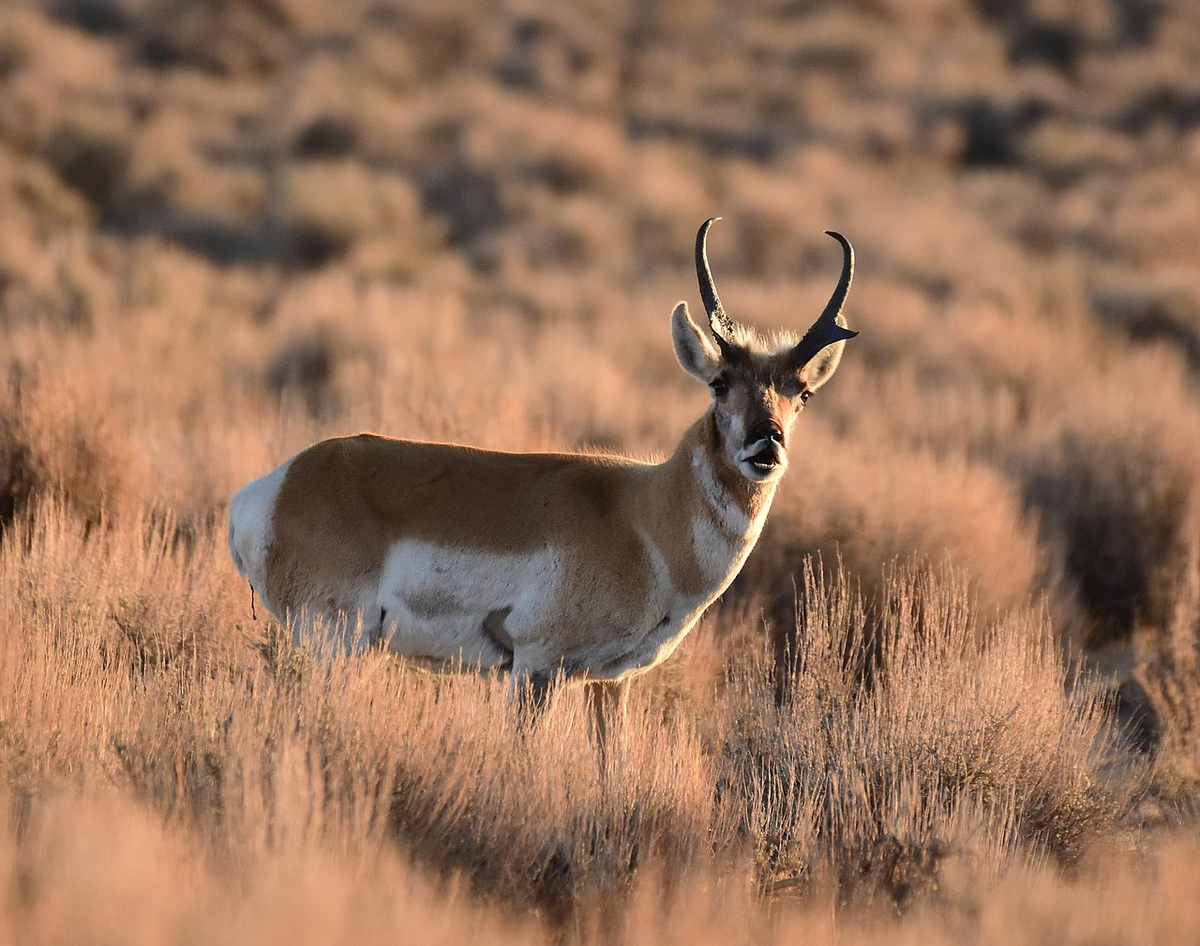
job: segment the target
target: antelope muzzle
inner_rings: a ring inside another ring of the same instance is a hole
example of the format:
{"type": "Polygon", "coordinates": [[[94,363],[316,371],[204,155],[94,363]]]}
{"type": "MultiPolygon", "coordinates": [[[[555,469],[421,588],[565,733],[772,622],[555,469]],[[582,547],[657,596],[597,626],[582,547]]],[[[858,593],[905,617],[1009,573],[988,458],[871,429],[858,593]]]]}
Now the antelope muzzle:
{"type": "Polygon", "coordinates": [[[785,436],[781,426],[775,419],[768,419],[753,426],[750,431],[742,448],[737,455],[738,462],[747,476],[755,481],[762,481],[782,475],[787,466],[787,455],[784,442],[785,436]]]}

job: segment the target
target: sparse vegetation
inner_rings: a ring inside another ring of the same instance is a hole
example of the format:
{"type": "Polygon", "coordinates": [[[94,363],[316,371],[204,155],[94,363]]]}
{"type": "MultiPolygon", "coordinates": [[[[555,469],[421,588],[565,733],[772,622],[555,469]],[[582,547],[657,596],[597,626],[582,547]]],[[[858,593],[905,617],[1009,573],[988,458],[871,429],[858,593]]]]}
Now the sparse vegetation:
{"type": "Polygon", "coordinates": [[[1194,182],[1200,163],[1200,28],[1189,0],[1079,0],[612,5],[173,0],[18,0],[0,13],[0,940],[23,943],[312,942],[689,942],[1184,942],[1200,937],[1200,375],[1200,207],[1194,182]],[[535,726],[513,724],[500,678],[433,677],[378,654],[328,665],[280,644],[287,634],[252,609],[224,548],[225,501],[235,488],[315,439],[364,429],[522,450],[594,445],[640,454],[667,449],[704,404],[671,357],[666,320],[676,298],[694,295],[690,240],[710,213],[727,217],[709,246],[727,306],[748,322],[808,325],[837,265],[820,231],[831,226],[854,238],[860,262],[847,316],[863,332],[796,430],[800,442],[763,539],[742,577],[676,655],[635,689],[629,725],[600,769],[578,693],[562,692],[535,726]]]}

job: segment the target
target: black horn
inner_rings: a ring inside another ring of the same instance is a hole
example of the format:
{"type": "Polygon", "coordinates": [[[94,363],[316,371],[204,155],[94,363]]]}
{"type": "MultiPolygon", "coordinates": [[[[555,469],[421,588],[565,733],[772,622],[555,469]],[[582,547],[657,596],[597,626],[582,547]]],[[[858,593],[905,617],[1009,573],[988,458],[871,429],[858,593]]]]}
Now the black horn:
{"type": "Polygon", "coordinates": [[[701,225],[696,238],[695,255],[700,292],[708,317],[710,330],[723,356],[729,357],[736,347],[732,340],[736,334],[736,329],[732,320],[725,312],[717,292],[707,258],[706,245],[707,234],[713,223],[723,218],[712,216],[701,225]]]}
{"type": "Polygon", "coordinates": [[[854,251],[849,241],[839,233],[832,231],[824,231],[842,245],[844,257],[842,271],[837,285],[824,310],[793,350],[793,360],[798,368],[806,364],[826,346],[857,336],[858,332],[850,330],[845,326],[842,311],[853,277],[854,261],[854,251]]]}

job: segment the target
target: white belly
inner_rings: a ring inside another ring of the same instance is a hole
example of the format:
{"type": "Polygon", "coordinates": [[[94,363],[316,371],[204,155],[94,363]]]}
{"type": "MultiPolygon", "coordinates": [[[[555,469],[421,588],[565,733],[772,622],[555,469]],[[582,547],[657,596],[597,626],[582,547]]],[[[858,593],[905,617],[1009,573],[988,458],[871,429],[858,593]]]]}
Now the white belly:
{"type": "Polygon", "coordinates": [[[562,583],[560,556],[550,547],[522,555],[452,549],[421,541],[402,540],[390,550],[381,577],[378,601],[384,620],[382,632],[390,650],[401,655],[487,667],[507,665],[512,659],[511,640],[529,628],[540,628],[553,620],[554,602],[562,583]]]}

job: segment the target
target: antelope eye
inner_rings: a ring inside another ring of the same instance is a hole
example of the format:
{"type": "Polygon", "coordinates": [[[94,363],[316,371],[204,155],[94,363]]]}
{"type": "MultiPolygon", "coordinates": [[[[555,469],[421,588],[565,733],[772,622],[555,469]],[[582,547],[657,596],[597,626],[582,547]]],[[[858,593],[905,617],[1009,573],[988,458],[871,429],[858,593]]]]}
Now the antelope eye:
{"type": "Polygon", "coordinates": [[[727,394],[729,389],[728,384],[723,378],[716,378],[709,385],[714,395],[719,398],[727,394]]]}
{"type": "Polygon", "coordinates": [[[806,403],[812,396],[814,392],[806,390],[800,394],[800,399],[802,403],[806,403]]]}

